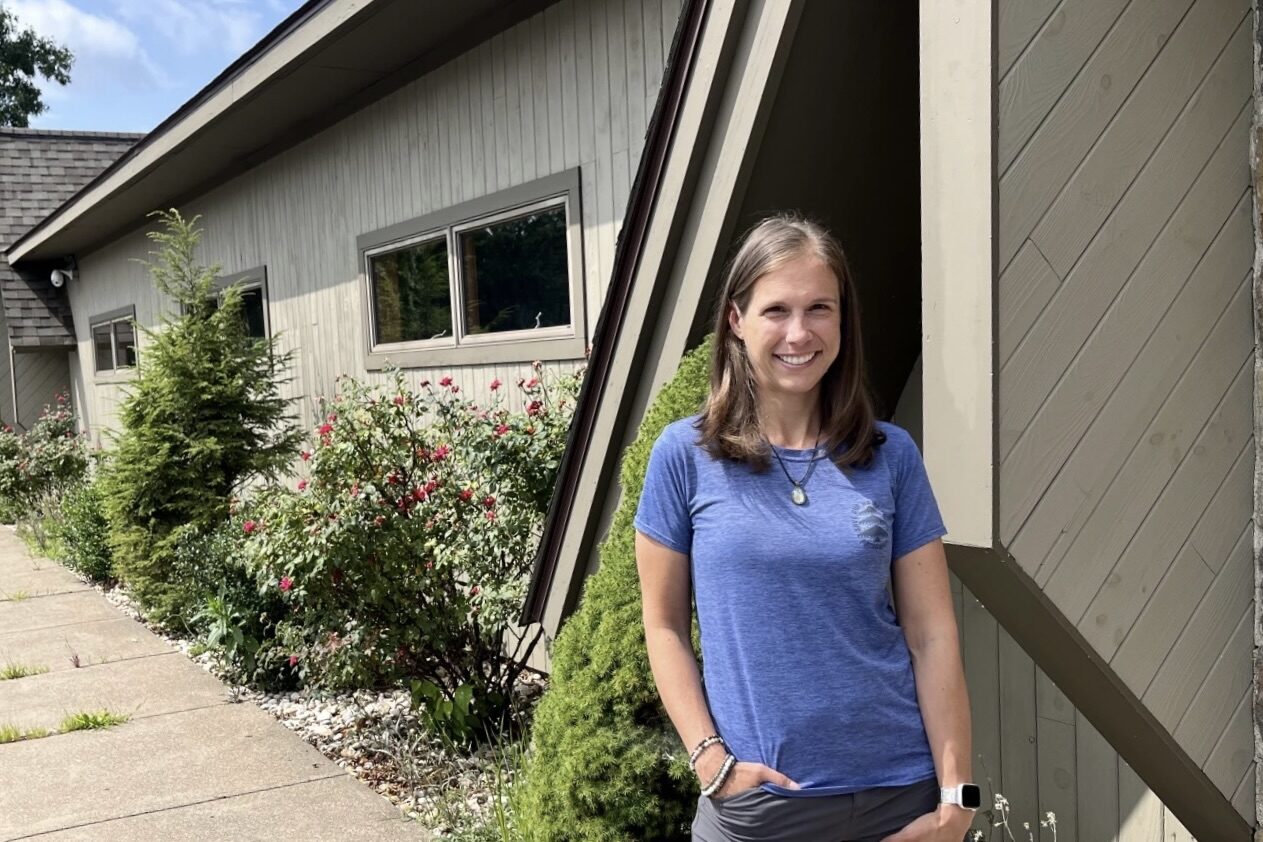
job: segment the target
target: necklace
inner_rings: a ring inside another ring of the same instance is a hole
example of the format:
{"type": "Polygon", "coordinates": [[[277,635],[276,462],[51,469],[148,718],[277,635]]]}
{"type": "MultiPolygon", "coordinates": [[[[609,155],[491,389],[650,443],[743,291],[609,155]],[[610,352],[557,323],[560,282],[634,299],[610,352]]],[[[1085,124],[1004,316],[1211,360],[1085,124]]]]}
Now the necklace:
{"type": "Polygon", "coordinates": [[[808,497],[804,487],[812,474],[820,457],[819,448],[820,430],[818,430],[812,453],[812,458],[801,480],[794,480],[776,449],[765,437],[767,443],[786,477],[791,483],[792,487],[790,498],[795,505],[802,506],[808,502],[808,497]]]}

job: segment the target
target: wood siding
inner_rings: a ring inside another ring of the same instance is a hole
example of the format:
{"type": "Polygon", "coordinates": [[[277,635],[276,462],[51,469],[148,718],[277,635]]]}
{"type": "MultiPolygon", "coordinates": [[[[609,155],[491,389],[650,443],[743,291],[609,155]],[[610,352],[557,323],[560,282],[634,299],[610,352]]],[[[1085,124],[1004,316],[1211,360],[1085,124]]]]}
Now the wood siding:
{"type": "MultiPolygon", "coordinates": [[[[290,391],[309,425],[317,396],[332,394],[338,374],[366,377],[363,282],[357,266],[356,236],[559,172],[580,168],[584,301],[589,333],[594,326],[610,276],[616,240],[682,0],[562,0],[323,132],[181,208],[187,215],[200,214],[204,233],[201,260],[220,264],[225,274],[266,265],[271,326],[285,347],[298,350],[290,391]]],[[[164,306],[135,258],[145,258],[151,244],[139,231],[79,258],[81,282],[72,290],[75,324],[86,325],[92,315],[134,303],[140,323],[154,326],[164,306]]],[[[487,399],[492,379],[513,383],[530,370],[529,345],[523,345],[521,364],[409,369],[412,382],[449,373],[473,399],[487,399]]],[[[112,424],[124,384],[97,381],[85,364],[80,385],[88,425],[97,437],[112,424]]],[[[553,372],[572,369],[581,359],[547,363],[553,372]]],[[[91,342],[80,336],[79,358],[90,360],[91,342]]]]}
{"type": "Polygon", "coordinates": [[[15,379],[17,400],[16,417],[18,429],[28,429],[39,417],[45,407],[53,404],[57,395],[62,392],[69,392],[71,382],[67,354],[62,348],[48,351],[16,353],[13,358],[13,375],[15,379]]]}
{"type": "MultiPolygon", "coordinates": [[[[1247,153],[1252,80],[1250,4],[1241,0],[1061,0],[1001,0],[999,14],[999,530],[1002,543],[1063,614],[1250,824],[1254,822],[1253,744],[1249,714],[1252,636],[1252,237],[1247,153]]],[[[1037,696],[1037,719],[1050,737],[1064,745],[1068,792],[1078,785],[1078,839],[1104,839],[1113,814],[1134,839],[1189,838],[1078,716],[1046,717],[1037,696]]]]}

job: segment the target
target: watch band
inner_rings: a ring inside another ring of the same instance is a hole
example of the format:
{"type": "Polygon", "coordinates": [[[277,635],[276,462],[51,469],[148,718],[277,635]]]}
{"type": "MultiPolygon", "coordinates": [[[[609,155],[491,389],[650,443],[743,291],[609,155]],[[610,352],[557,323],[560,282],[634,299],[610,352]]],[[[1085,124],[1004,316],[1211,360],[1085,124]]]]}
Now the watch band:
{"type": "Polygon", "coordinates": [[[955,805],[965,810],[976,811],[980,806],[980,789],[973,783],[962,783],[952,786],[940,787],[940,803],[955,805]]]}

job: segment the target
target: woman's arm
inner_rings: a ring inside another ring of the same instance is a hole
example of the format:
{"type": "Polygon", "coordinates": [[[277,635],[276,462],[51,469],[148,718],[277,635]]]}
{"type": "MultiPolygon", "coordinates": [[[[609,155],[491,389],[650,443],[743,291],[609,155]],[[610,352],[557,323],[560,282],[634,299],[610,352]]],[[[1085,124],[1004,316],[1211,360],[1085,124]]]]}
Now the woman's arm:
{"type": "MultiPolygon", "coordinates": [[[[896,611],[910,650],[918,700],[940,785],[949,786],[964,782],[972,782],[970,710],[959,646],[959,638],[950,591],[946,558],[942,540],[936,539],[896,560],[893,566],[893,588],[896,611]]],[[[955,806],[943,805],[937,814],[940,825],[960,832],[951,838],[959,840],[971,822],[973,814],[955,806]]]]}
{"type": "MultiPolygon", "coordinates": [[[[642,612],[649,660],[656,687],[667,713],[686,748],[690,750],[716,730],[702,691],[700,676],[691,641],[691,589],[688,557],[636,532],[636,557],[642,593],[642,612]]],[[[756,786],[765,781],[792,788],[796,786],[792,781],[761,764],[737,762],[717,795],[723,796],[756,786]]],[[[696,771],[704,787],[719,771],[726,755],[723,745],[707,747],[697,762],[696,771]]]]}

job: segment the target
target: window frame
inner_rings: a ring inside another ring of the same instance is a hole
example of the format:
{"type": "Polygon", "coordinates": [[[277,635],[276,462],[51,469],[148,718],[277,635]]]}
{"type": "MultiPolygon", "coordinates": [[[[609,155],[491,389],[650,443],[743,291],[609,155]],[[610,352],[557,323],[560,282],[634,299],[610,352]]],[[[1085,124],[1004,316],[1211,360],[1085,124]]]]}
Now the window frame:
{"type": "Polygon", "coordinates": [[[138,332],[135,315],[135,305],[132,304],[89,317],[88,340],[92,348],[93,377],[97,381],[107,381],[113,379],[124,379],[135,371],[136,365],[118,365],[119,350],[117,332],[114,325],[121,323],[130,323],[133,337],[133,345],[138,360],[139,354],[138,332]],[[97,328],[105,325],[110,326],[111,353],[111,366],[107,368],[98,368],[98,352],[95,335],[97,328]]]}
{"type": "Polygon", "coordinates": [[[272,335],[266,264],[243,271],[216,277],[213,282],[217,303],[222,303],[223,294],[230,286],[238,285],[243,293],[256,289],[260,290],[263,309],[264,339],[269,339],[272,335]]]}
{"type": "Polygon", "coordinates": [[[586,349],[587,329],[582,216],[579,168],[575,168],[359,236],[356,243],[364,314],[363,325],[367,369],[380,370],[389,365],[411,368],[447,365],[505,363],[582,358],[586,349]],[[463,275],[458,246],[461,233],[552,207],[562,207],[566,215],[566,243],[570,321],[568,325],[485,334],[465,334],[465,313],[463,303],[463,275]],[[371,258],[442,238],[447,246],[449,304],[452,317],[452,335],[442,338],[388,343],[378,342],[371,258]]]}

